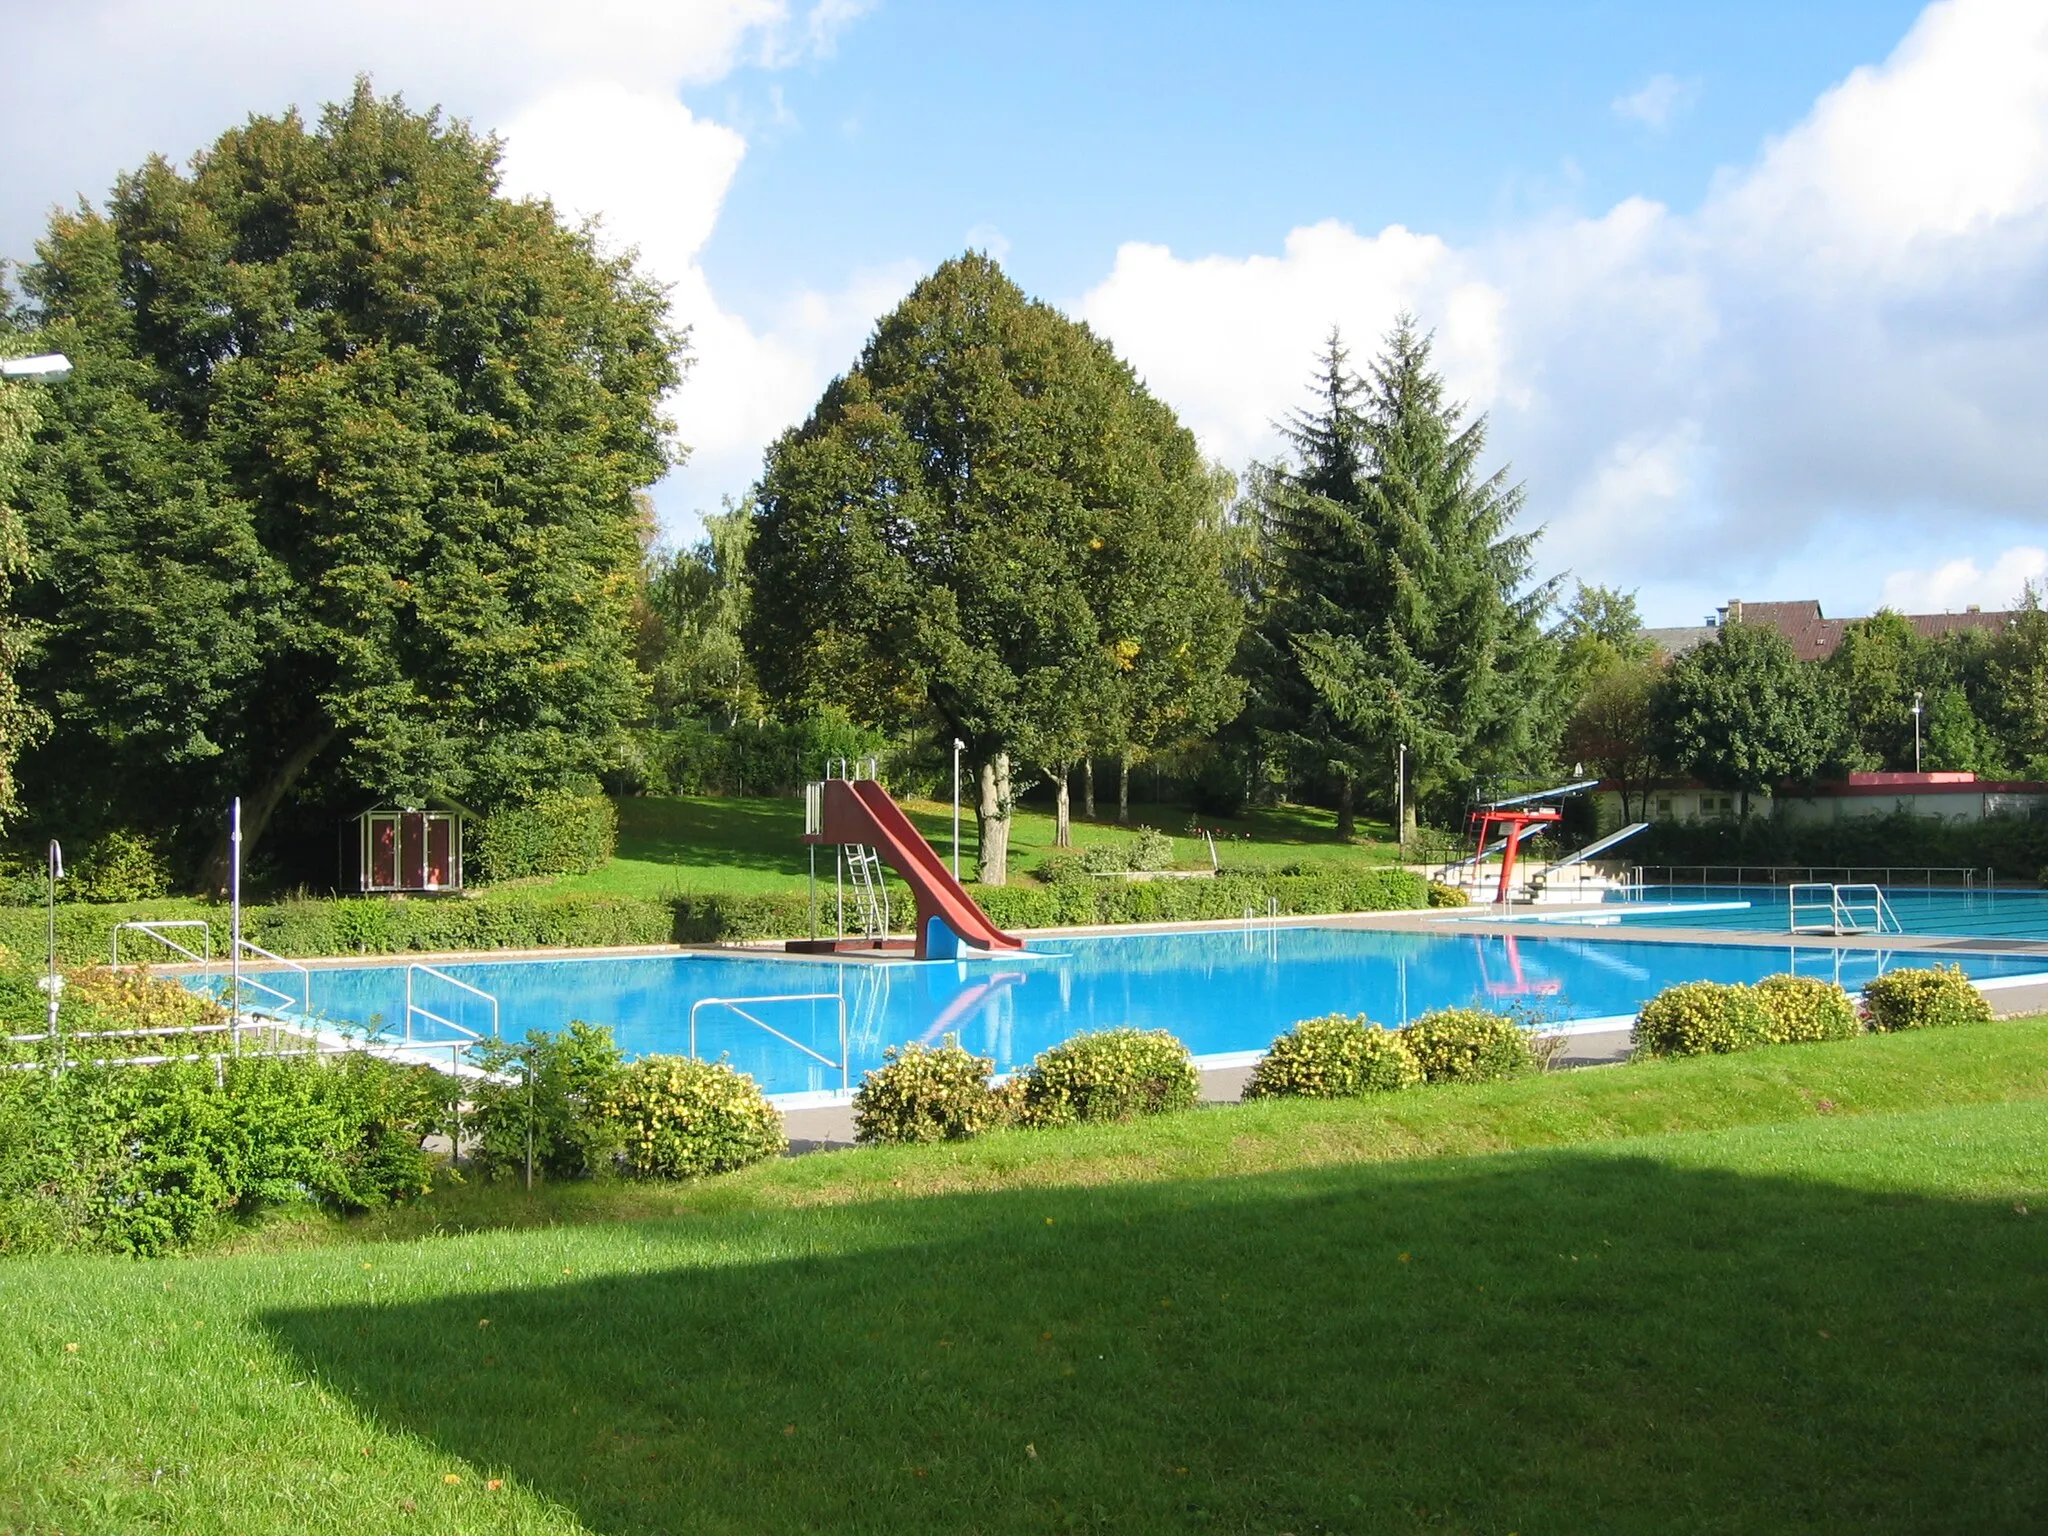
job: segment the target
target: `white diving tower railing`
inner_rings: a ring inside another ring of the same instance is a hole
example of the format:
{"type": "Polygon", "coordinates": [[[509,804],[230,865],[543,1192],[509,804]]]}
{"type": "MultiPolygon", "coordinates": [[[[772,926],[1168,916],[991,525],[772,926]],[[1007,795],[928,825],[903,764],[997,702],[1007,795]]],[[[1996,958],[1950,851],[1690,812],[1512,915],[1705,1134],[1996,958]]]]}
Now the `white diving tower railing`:
{"type": "Polygon", "coordinates": [[[1789,887],[1789,933],[1798,934],[1845,936],[1904,932],[1878,884],[1831,884],[1814,882],[1794,884],[1789,887]]]}

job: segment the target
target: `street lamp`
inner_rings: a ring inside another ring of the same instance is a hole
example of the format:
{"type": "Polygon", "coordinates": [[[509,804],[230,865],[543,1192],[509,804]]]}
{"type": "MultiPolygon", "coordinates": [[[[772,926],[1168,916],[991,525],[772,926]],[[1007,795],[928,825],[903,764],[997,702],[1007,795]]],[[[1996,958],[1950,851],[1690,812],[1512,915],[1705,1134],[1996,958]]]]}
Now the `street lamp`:
{"type": "Polygon", "coordinates": [[[965,743],[956,737],[952,743],[953,754],[952,763],[952,873],[957,883],[959,877],[960,811],[960,755],[965,748],[965,743]]]}
{"type": "Polygon", "coordinates": [[[1911,711],[1914,722],[1915,774],[1921,773],[1922,757],[1921,730],[1921,719],[1923,711],[1923,695],[1921,691],[1916,690],[1911,711]]]}
{"type": "Polygon", "coordinates": [[[67,356],[52,353],[20,358],[0,358],[0,377],[29,381],[54,382],[66,377],[72,372],[72,364],[67,356]]]}

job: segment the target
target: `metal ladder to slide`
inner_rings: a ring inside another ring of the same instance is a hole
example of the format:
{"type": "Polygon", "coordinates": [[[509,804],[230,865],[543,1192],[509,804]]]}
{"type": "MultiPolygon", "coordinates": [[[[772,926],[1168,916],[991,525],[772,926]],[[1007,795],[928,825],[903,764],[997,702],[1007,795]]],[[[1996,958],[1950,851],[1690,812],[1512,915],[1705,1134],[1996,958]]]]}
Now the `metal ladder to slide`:
{"type": "Polygon", "coordinates": [[[889,904],[882,864],[877,849],[863,845],[849,844],[842,847],[855,895],[855,902],[863,934],[871,942],[880,943],[888,937],[890,922],[889,904]]]}

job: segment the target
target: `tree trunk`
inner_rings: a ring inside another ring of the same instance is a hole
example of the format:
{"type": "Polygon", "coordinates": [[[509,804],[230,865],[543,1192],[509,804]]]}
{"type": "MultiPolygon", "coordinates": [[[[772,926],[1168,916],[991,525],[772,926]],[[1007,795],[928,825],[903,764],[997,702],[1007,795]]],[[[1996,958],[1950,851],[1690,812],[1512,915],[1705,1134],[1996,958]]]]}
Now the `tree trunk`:
{"type": "Polygon", "coordinates": [[[978,833],[977,878],[984,885],[1001,886],[1006,884],[1006,867],[1012,808],[1010,761],[1007,753],[997,752],[979,765],[976,811],[978,833]]]}
{"type": "Polygon", "coordinates": [[[1082,801],[1082,814],[1084,819],[1093,820],[1096,814],[1095,801],[1095,788],[1091,755],[1083,758],[1082,769],[1083,796],[1082,801]]]}
{"type": "Polygon", "coordinates": [[[1340,841],[1350,841],[1355,832],[1355,805],[1353,780],[1347,776],[1340,780],[1337,814],[1337,835],[1340,841]]]}
{"type": "Polygon", "coordinates": [[[1072,847],[1070,807],[1070,783],[1071,769],[1069,765],[1061,764],[1054,767],[1053,772],[1056,785],[1056,811],[1055,846],[1062,848],[1072,847]]]}
{"type": "MultiPolygon", "coordinates": [[[[303,773],[336,736],[335,727],[323,721],[303,732],[298,742],[251,797],[245,798],[242,821],[242,848],[245,864],[251,850],[260,840],[277,806],[303,773]]],[[[230,827],[227,822],[213,846],[202,872],[202,888],[220,898],[229,894],[233,855],[230,827]]]]}
{"type": "Polygon", "coordinates": [[[1129,819],[1130,759],[1127,752],[1120,752],[1118,759],[1119,764],[1118,783],[1118,805],[1117,820],[1119,824],[1126,824],[1129,819]]]}

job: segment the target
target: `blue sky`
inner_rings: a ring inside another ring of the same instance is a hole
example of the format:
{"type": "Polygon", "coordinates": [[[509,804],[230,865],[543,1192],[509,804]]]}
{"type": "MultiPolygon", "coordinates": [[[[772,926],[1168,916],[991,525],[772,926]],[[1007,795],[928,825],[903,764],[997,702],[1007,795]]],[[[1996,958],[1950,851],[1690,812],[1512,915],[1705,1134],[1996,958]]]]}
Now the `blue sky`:
{"type": "Polygon", "coordinates": [[[1766,137],[1796,122],[1824,88],[1894,46],[1920,8],[1890,0],[1689,4],[955,4],[886,0],[841,33],[830,56],[785,69],[751,67],[683,96],[700,113],[742,128],[749,146],[703,260],[719,293],[744,311],[762,311],[794,285],[832,286],[849,266],[944,259],[976,232],[1007,240],[1006,267],[1034,293],[1071,302],[1102,276],[1121,241],[1142,238],[1188,252],[1241,255],[1271,249],[1279,232],[1331,217],[1365,230],[1396,222],[1462,243],[1537,216],[1600,211],[1633,194],[1689,209],[1701,200],[1718,168],[1748,162],[1766,137]],[[1676,88],[1662,127],[1614,108],[1661,76],[1676,88]]]}
{"type": "Polygon", "coordinates": [[[1653,622],[1690,622],[1725,598],[1819,597],[1832,614],[2004,604],[2048,565],[2048,9],[2037,0],[1767,4],[940,4],[917,0],[338,0],[297,8],[259,0],[0,0],[12,76],[0,108],[0,255],[25,257],[50,205],[92,195],[154,149],[182,159],[245,114],[339,97],[355,73],[504,133],[508,193],[547,196],[670,285],[697,361],[671,406],[690,461],[654,491],[671,536],[689,539],[701,511],[745,492],[774,436],[797,420],[919,274],[970,243],[992,250],[1027,289],[1095,325],[1228,467],[1277,452],[1271,421],[1298,402],[1318,341],[1335,322],[1363,352],[1404,308],[1432,327],[1452,390],[1490,417],[1494,455],[1525,481],[1543,568],[1636,590],[1653,622]]]}

